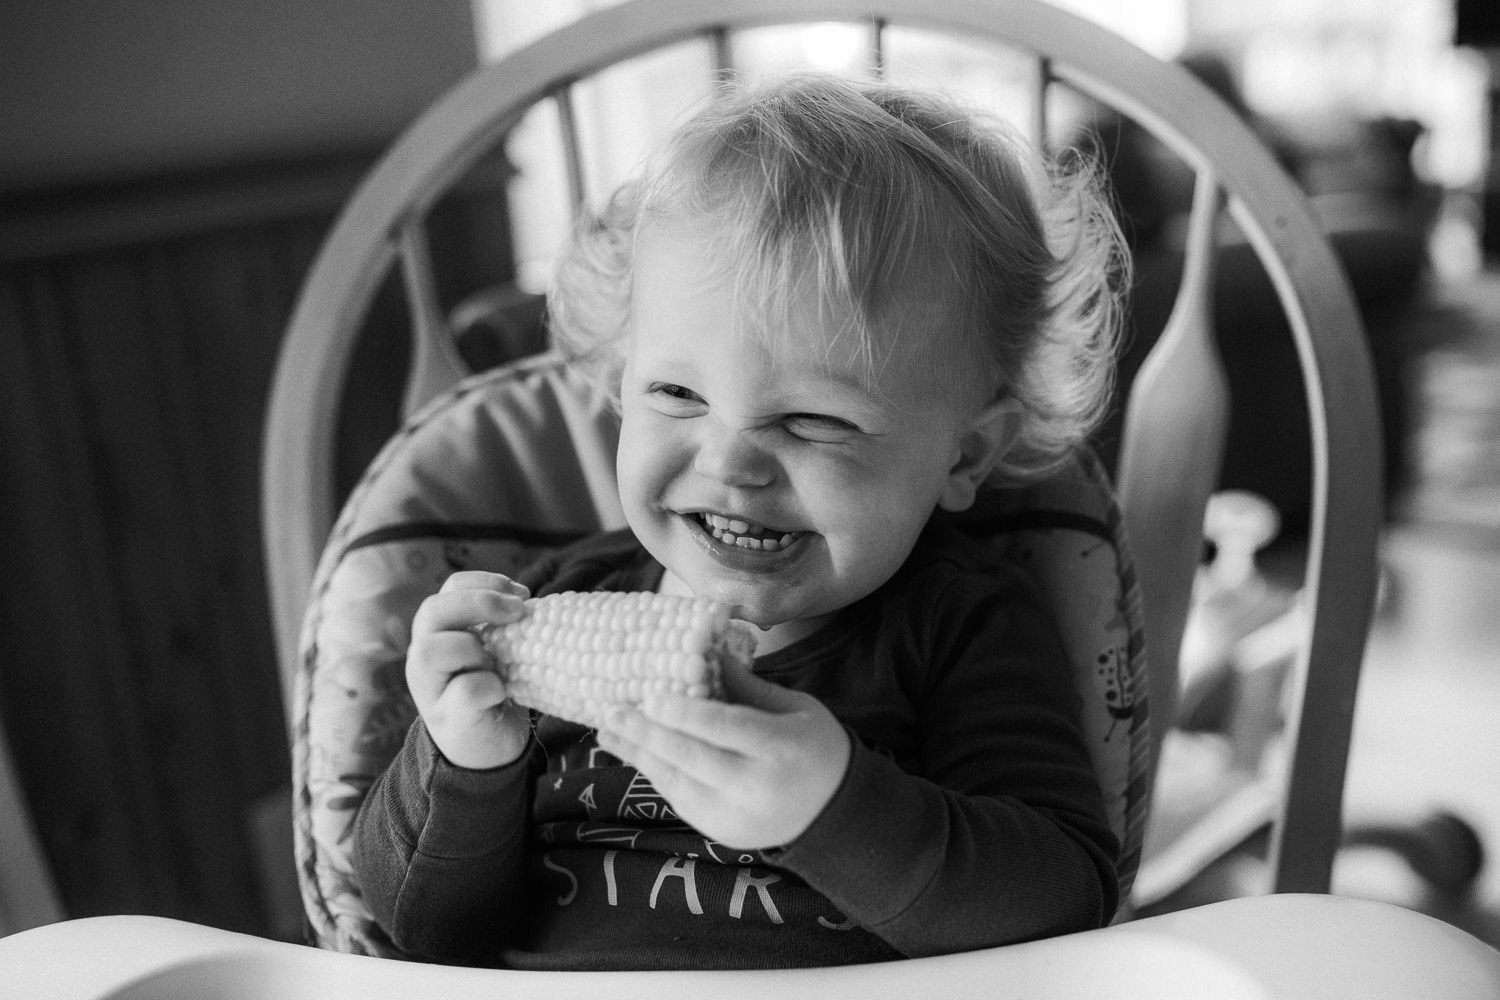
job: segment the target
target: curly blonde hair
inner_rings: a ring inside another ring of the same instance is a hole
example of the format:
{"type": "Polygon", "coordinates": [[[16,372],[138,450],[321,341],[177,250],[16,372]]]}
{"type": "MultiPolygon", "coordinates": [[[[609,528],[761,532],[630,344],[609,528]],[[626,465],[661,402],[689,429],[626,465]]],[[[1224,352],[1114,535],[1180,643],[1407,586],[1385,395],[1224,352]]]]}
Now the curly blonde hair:
{"type": "Polygon", "coordinates": [[[1103,417],[1111,393],[1123,288],[1128,286],[1129,258],[1095,166],[1074,155],[1065,167],[1042,163],[1010,126],[930,92],[806,75],[756,90],[730,88],[678,130],[641,176],[621,188],[600,212],[583,216],[558,261],[549,306],[553,339],[564,352],[593,371],[606,392],[618,393],[623,338],[630,334],[631,274],[636,235],[648,224],[674,222],[712,233],[718,261],[737,288],[745,323],[774,336],[777,317],[809,283],[834,315],[845,316],[872,377],[893,343],[904,337],[923,337],[919,355],[975,407],[1000,399],[1015,399],[1021,416],[1019,435],[994,472],[996,478],[1017,481],[1043,476],[1065,462],[1103,417]]]}

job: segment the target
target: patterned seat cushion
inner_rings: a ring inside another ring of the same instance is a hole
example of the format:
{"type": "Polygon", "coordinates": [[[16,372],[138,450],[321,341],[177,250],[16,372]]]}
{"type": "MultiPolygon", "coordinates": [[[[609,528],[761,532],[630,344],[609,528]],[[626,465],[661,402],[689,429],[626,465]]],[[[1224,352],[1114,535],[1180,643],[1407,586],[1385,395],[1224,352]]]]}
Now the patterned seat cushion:
{"type": "MultiPolygon", "coordinates": [[[[351,824],[365,793],[399,748],[415,712],[404,682],[404,658],[416,606],[458,568],[512,573],[545,550],[596,530],[623,525],[614,479],[615,416],[556,356],[543,355],[468,379],[414,416],[379,454],[345,504],[318,569],[304,626],[295,700],[293,761],[296,859],[304,901],[316,944],[341,951],[393,956],[397,953],[370,916],[350,866],[351,824]]],[[[1096,462],[1088,458],[1046,482],[1015,490],[991,491],[958,521],[967,531],[989,539],[1034,576],[1061,622],[1084,705],[1083,725],[1122,846],[1122,897],[1138,865],[1146,804],[1149,744],[1139,601],[1109,484],[1096,462]]]]}

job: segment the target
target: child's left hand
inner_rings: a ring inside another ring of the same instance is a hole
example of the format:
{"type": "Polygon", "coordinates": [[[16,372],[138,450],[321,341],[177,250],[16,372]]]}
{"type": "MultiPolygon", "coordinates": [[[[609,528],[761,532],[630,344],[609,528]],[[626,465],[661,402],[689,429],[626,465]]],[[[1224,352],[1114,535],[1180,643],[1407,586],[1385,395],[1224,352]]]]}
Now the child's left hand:
{"type": "Polygon", "coordinates": [[[851,751],[848,733],[825,706],[813,696],[774,685],[741,668],[726,668],[723,678],[728,702],[681,697],[651,697],[637,709],[615,709],[597,733],[600,747],[638,767],[683,820],[711,839],[735,848],[760,849],[789,844],[802,834],[827,804],[845,775],[851,751]]]}

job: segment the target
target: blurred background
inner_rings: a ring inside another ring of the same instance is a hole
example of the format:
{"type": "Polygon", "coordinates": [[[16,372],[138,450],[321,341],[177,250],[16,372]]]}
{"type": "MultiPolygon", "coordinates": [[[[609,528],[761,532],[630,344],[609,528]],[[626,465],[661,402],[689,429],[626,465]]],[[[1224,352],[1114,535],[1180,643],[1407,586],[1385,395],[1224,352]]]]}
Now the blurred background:
{"type": "MultiPolygon", "coordinates": [[[[320,241],[359,177],[408,122],[465,73],[598,4],[579,0],[259,0],[255,4],[13,0],[0,6],[0,515],[0,716],[14,780],[0,788],[0,854],[31,838],[55,891],[40,911],[56,915],[155,914],[282,938],[299,934],[285,803],[288,759],[258,538],[261,422],[280,335],[320,241]]],[[[1059,0],[1167,59],[1180,59],[1240,108],[1311,199],[1348,273],[1367,326],[1380,384],[1387,459],[1386,585],[1360,694],[1346,805],[1350,817],[1454,811],[1494,850],[1500,837],[1500,399],[1500,18],[1493,0],[1059,0]]],[[[503,290],[509,302],[531,303],[556,237],[527,207],[555,193],[557,172],[531,157],[523,130],[498,175],[471,183],[433,219],[443,298],[457,318],[475,290],[503,290]]],[[[1112,167],[1128,232],[1143,263],[1171,245],[1186,195],[1179,171],[1124,123],[1093,120],[1083,108],[1062,123],[1094,138],[1112,167]]],[[[404,356],[404,307],[396,293],[378,295],[341,434],[346,485],[392,429],[404,356]]],[[[1489,865],[1472,891],[1442,894],[1383,851],[1349,849],[1341,859],[1335,889],[1423,908],[1500,943],[1500,879],[1489,865]]],[[[1292,536],[1303,526],[1306,457],[1279,433],[1273,412],[1232,441],[1225,485],[1250,487],[1277,502],[1292,536]]],[[[761,40],[769,60],[784,46],[835,69],[854,56],[846,32],[820,26],[761,40]]],[[[639,90],[638,115],[669,115],[670,66],[639,90]]],[[[0,897],[0,934],[25,924],[20,909],[0,897]]],[[[464,347],[483,364],[496,339],[482,329],[464,347]]],[[[950,60],[962,76],[973,54],[950,60]]],[[[1154,308],[1143,292],[1136,319],[1154,308]]]]}

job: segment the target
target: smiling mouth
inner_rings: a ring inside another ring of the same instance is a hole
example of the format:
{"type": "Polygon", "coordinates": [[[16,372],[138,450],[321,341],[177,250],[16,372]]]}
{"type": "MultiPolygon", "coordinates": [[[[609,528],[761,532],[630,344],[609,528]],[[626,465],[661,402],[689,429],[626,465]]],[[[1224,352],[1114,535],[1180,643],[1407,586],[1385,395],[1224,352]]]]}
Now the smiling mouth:
{"type": "Polygon", "coordinates": [[[707,534],[723,545],[751,551],[777,552],[789,547],[806,533],[801,531],[783,531],[712,513],[701,512],[691,515],[707,534]]]}

